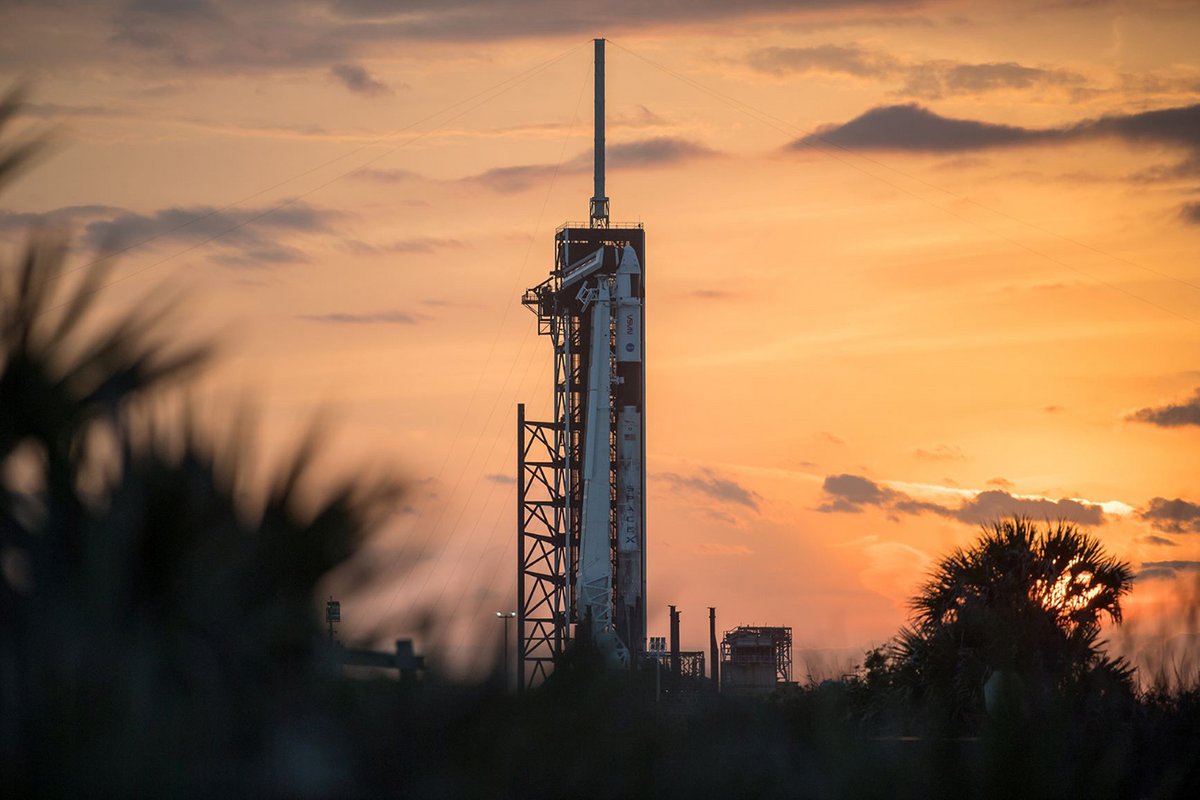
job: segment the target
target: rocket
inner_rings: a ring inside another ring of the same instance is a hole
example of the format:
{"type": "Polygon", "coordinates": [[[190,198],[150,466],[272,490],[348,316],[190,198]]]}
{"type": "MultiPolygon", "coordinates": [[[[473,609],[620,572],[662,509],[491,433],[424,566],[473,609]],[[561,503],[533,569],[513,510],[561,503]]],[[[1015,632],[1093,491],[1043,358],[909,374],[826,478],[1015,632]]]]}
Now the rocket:
{"type": "Polygon", "coordinates": [[[588,314],[588,360],[581,470],[582,500],[576,595],[580,620],[589,638],[613,664],[628,666],[644,648],[645,525],[644,505],[643,310],[641,268],[634,247],[602,247],[603,257],[589,256],[567,270],[573,282],[582,283],[575,296],[588,314]],[[615,462],[610,445],[615,440],[615,462]]]}
{"type": "Polygon", "coordinates": [[[645,525],[644,510],[644,458],[645,454],[643,401],[644,361],[642,278],[641,266],[633,248],[625,245],[614,278],[613,305],[616,372],[614,395],[617,422],[616,441],[617,467],[616,471],[617,577],[615,619],[618,634],[635,652],[642,650],[645,634],[642,625],[644,602],[645,525]]]}

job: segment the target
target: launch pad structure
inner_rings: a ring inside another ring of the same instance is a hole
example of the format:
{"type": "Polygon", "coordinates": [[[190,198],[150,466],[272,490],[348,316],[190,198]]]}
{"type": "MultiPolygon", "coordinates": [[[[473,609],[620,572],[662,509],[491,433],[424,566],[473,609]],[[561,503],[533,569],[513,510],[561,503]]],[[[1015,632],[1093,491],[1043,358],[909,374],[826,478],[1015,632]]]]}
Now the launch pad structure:
{"type": "Polygon", "coordinates": [[[553,420],[527,420],[523,403],[517,407],[517,633],[518,684],[521,689],[539,684],[551,673],[555,661],[574,639],[591,643],[612,666],[636,667],[644,657],[646,642],[645,330],[644,323],[645,232],[641,224],[612,224],[605,190],[604,91],[604,39],[595,39],[595,98],[594,189],[587,223],[569,223],[556,230],[553,267],[547,279],[524,293],[522,303],[537,315],[538,334],[550,337],[553,348],[553,420]]]}

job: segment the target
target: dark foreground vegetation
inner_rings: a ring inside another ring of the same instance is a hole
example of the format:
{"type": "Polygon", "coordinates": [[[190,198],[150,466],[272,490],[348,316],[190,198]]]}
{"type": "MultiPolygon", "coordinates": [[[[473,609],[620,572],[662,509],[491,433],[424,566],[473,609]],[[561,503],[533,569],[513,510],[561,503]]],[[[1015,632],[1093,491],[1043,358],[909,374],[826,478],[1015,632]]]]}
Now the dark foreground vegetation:
{"type": "MultiPolygon", "coordinates": [[[[161,337],[163,312],[145,307],[104,327],[86,317],[106,274],[94,267],[72,288],[56,238],[34,233],[20,261],[0,268],[0,796],[789,797],[1087,797],[1200,797],[1200,691],[1194,674],[1166,689],[1138,691],[1126,664],[1106,656],[1098,638],[1102,619],[1120,620],[1120,599],[1131,589],[1129,569],[1072,526],[1001,520],[971,548],[946,557],[914,602],[913,623],[891,645],[868,653],[861,668],[840,680],[783,688],[767,699],[737,701],[682,687],[656,701],[652,682],[604,673],[586,652],[571,652],[541,689],[510,697],[498,675],[478,685],[456,685],[430,673],[415,681],[342,678],[333,667],[317,623],[317,582],[351,556],[401,491],[393,482],[352,480],[315,501],[301,488],[320,452],[315,438],[306,441],[256,502],[244,503],[247,429],[208,435],[165,398],[207,359],[206,347],[179,348],[161,337]]],[[[0,184],[29,148],[0,149],[0,184]]],[[[11,100],[0,107],[0,124],[16,109],[11,100]]]]}

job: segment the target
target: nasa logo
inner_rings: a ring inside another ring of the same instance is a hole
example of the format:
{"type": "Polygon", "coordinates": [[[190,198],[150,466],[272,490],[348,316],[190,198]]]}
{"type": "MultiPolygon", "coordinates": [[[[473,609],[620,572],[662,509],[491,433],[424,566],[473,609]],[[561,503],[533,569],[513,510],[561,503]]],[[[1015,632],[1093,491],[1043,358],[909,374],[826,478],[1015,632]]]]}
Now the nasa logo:
{"type": "Polygon", "coordinates": [[[632,352],[635,348],[634,344],[632,343],[627,343],[625,346],[625,350],[628,352],[632,352]]]}

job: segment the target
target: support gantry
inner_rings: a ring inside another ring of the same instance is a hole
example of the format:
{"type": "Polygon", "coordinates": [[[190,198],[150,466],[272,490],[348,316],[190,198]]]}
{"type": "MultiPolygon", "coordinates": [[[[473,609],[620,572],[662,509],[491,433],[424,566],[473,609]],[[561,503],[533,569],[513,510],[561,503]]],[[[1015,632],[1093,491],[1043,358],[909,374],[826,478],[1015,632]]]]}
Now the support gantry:
{"type": "Polygon", "coordinates": [[[544,282],[525,292],[521,302],[537,315],[538,333],[552,339],[554,366],[553,420],[535,423],[524,419],[524,406],[518,406],[518,625],[521,686],[533,686],[546,678],[554,661],[574,639],[584,639],[596,647],[612,666],[637,668],[645,650],[646,617],[645,332],[645,232],[641,225],[612,224],[604,185],[604,40],[596,40],[596,173],[587,224],[566,224],[555,233],[554,268],[544,282]]]}

